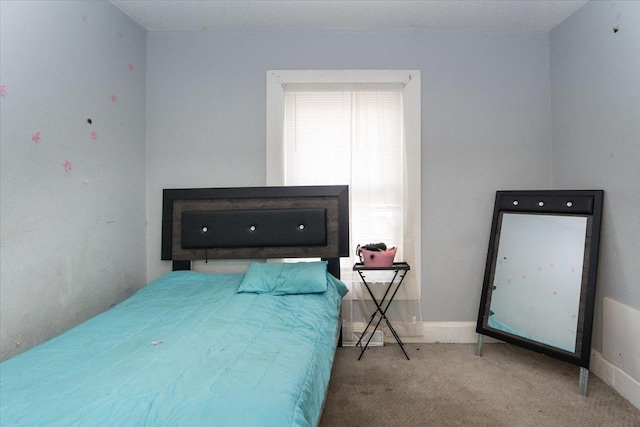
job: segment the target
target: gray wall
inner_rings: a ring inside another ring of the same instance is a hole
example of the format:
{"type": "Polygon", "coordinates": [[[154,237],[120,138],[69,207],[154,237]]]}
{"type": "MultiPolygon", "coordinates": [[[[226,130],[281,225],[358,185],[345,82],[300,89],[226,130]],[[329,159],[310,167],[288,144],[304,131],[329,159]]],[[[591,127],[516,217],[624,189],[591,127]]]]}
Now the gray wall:
{"type": "Polygon", "coordinates": [[[608,297],[640,311],[640,2],[590,2],[550,32],[551,62],[553,145],[553,184],[555,188],[605,189],[605,197],[596,307],[593,347],[602,353],[602,297],[608,297]],[[612,29],[617,23],[619,31],[615,34],[612,29]]]}
{"type": "Polygon", "coordinates": [[[265,185],[266,71],[272,69],[421,69],[422,81],[422,106],[423,318],[432,321],[471,321],[476,319],[483,276],[495,190],[504,189],[534,189],[551,187],[550,58],[548,33],[430,32],[328,32],[304,31],[247,33],[235,32],[150,32],[147,37],[147,222],[147,279],[153,279],[171,268],[168,262],[160,262],[160,237],[162,188],[265,185]]]}
{"type": "Polygon", "coordinates": [[[0,178],[0,344],[0,358],[5,359],[47,339],[100,312],[129,295],[145,282],[145,124],[146,32],[108,2],[16,2],[2,1],[0,12],[0,82],[6,91],[1,101],[0,178]],[[31,140],[36,131],[41,133],[39,143],[31,140]],[[72,163],[69,172],[62,166],[67,160],[72,163]],[[91,131],[98,132],[92,140],[91,131]]]}

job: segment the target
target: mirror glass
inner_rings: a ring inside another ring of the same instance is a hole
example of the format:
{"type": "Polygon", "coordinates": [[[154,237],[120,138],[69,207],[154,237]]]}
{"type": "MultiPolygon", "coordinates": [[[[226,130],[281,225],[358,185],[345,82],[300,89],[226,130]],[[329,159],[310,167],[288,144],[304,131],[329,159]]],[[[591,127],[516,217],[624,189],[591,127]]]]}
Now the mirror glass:
{"type": "Polygon", "coordinates": [[[503,213],[500,217],[500,235],[497,247],[497,258],[493,280],[488,325],[493,328],[562,349],[574,353],[576,348],[576,335],[580,301],[587,220],[585,216],[562,216],[535,214],[503,213]]]}
{"type": "Polygon", "coordinates": [[[588,368],[593,309],[602,200],[603,191],[539,191],[497,192],[482,297],[478,318],[477,332],[553,356],[588,368]]]}

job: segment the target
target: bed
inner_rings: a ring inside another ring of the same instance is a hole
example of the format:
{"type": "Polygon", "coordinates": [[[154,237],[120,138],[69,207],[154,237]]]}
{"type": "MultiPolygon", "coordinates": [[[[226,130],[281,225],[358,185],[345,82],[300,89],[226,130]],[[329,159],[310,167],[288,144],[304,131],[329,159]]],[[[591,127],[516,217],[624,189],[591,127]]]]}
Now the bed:
{"type": "Polygon", "coordinates": [[[144,426],[315,426],[319,422],[339,335],[339,306],[347,287],[339,280],[339,257],[348,255],[348,188],[344,186],[306,187],[262,187],[215,189],[172,189],[163,191],[162,259],[172,262],[172,271],[156,279],[123,302],[55,338],[0,364],[0,425],[69,426],[119,425],[144,426]],[[207,273],[190,270],[193,259],[239,259],[260,260],[277,258],[314,258],[303,262],[253,262],[244,274],[207,273]]]}

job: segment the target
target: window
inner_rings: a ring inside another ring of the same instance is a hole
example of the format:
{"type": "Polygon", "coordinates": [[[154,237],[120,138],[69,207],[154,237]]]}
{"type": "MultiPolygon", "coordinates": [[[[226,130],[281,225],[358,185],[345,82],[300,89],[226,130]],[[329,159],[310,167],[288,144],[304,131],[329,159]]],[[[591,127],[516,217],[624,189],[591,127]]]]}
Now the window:
{"type": "Polygon", "coordinates": [[[267,72],[267,185],[325,185],[346,184],[350,185],[351,229],[351,259],[343,261],[343,278],[349,278],[357,244],[381,241],[399,248],[398,258],[411,264],[412,272],[403,285],[406,298],[419,300],[420,288],[420,71],[346,70],[286,70],[267,72]]]}
{"type": "MultiPolygon", "coordinates": [[[[391,246],[402,248],[402,86],[397,84],[294,84],[285,86],[284,119],[284,185],[325,185],[346,184],[350,186],[351,236],[352,245],[383,241],[391,246]]],[[[343,267],[348,271],[355,259],[343,260],[343,267]]]]}

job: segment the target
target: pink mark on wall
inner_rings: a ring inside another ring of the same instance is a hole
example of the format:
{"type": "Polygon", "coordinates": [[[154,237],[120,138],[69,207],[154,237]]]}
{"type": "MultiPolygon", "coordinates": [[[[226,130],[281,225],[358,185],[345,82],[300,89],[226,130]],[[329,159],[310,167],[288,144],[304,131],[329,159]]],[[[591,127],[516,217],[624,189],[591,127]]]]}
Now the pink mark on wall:
{"type": "Polygon", "coordinates": [[[554,267],[554,263],[552,262],[548,264],[550,265],[549,266],[552,268],[554,267]]]}
{"type": "Polygon", "coordinates": [[[72,169],[72,165],[70,161],[68,160],[66,160],[63,165],[64,169],[68,172],[72,169]]]}
{"type": "Polygon", "coordinates": [[[1,97],[5,97],[7,94],[6,86],[4,85],[0,85],[0,95],[1,97]]]}
{"type": "Polygon", "coordinates": [[[507,283],[510,284],[512,280],[511,278],[507,278],[507,283]]]}
{"type": "Polygon", "coordinates": [[[542,267],[540,266],[538,266],[537,269],[538,271],[542,271],[542,267]]]}
{"type": "Polygon", "coordinates": [[[39,130],[38,132],[34,133],[31,138],[33,142],[38,143],[41,141],[41,138],[39,130]]]}
{"type": "Polygon", "coordinates": [[[116,102],[117,98],[116,94],[112,94],[111,96],[111,100],[112,102],[116,102]]]}
{"type": "Polygon", "coordinates": [[[95,131],[91,131],[90,135],[92,140],[96,140],[98,135],[99,134],[95,131]]]}
{"type": "Polygon", "coordinates": [[[130,71],[134,71],[135,69],[135,64],[130,62],[129,64],[128,62],[128,67],[130,71]]]}

